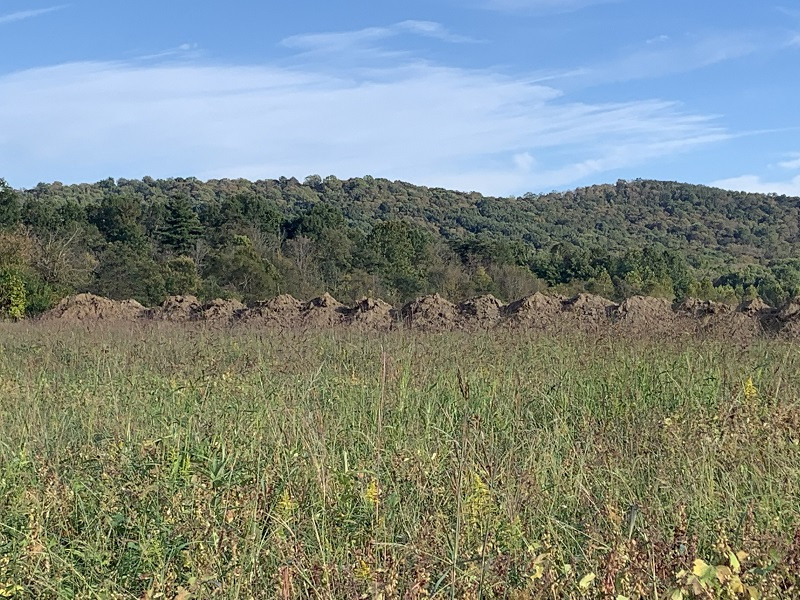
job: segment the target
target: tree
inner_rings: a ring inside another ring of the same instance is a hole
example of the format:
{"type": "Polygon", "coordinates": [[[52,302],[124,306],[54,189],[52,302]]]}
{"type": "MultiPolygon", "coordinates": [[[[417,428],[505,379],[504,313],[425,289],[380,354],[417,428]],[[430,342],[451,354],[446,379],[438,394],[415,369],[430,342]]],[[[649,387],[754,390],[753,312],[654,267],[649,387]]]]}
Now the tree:
{"type": "Polygon", "coordinates": [[[193,249],[196,241],[202,232],[201,224],[186,195],[177,195],[170,199],[166,206],[166,214],[164,226],[161,232],[161,240],[164,245],[178,255],[189,255],[193,249]]]}
{"type": "Polygon", "coordinates": [[[111,243],[100,257],[99,265],[96,271],[96,278],[91,287],[92,292],[117,300],[134,299],[143,304],[152,306],[162,303],[166,296],[165,282],[159,266],[149,254],[140,251],[136,248],[120,242],[111,243]]]}
{"type": "Polygon", "coordinates": [[[90,222],[95,225],[109,243],[119,242],[132,245],[143,244],[145,232],[140,220],[142,213],[141,201],[130,195],[115,193],[104,197],[99,205],[92,208],[89,215],[90,222]]]}
{"type": "Polygon", "coordinates": [[[277,272],[272,264],[262,259],[255,250],[249,238],[245,236],[234,236],[227,246],[217,253],[209,257],[208,264],[204,272],[205,277],[213,278],[218,284],[238,293],[244,301],[251,302],[265,299],[274,295],[277,290],[277,272]]]}
{"type": "Polygon", "coordinates": [[[0,318],[17,320],[25,317],[26,307],[26,290],[24,280],[18,269],[10,268],[5,268],[0,271],[0,318]]]}
{"type": "Polygon", "coordinates": [[[0,178],[0,229],[4,229],[11,228],[19,224],[21,216],[21,203],[17,193],[8,185],[4,179],[0,178]]]}

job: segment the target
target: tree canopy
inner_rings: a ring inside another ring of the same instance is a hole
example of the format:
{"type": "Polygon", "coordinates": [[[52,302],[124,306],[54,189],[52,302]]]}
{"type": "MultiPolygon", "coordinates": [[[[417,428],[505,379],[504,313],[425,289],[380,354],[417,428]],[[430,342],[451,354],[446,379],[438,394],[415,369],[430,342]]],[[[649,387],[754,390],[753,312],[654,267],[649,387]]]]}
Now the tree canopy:
{"type": "Polygon", "coordinates": [[[40,184],[28,190],[14,190],[0,179],[0,269],[5,269],[3,289],[15,288],[15,307],[23,296],[28,313],[42,309],[66,294],[88,290],[115,298],[132,297],[149,304],[160,302],[167,294],[192,293],[208,298],[221,294],[251,302],[283,291],[304,297],[328,291],[346,301],[368,293],[398,302],[429,291],[460,297],[489,292],[507,300],[526,292],[549,287],[563,293],[587,291],[617,299],[639,293],[678,299],[689,295],[733,302],[755,294],[776,305],[800,292],[800,198],[729,191],[696,185],[650,180],[621,181],[568,191],[500,198],[367,177],[344,180],[313,175],[301,182],[294,178],[268,180],[110,179],[92,184],[40,184]]]}

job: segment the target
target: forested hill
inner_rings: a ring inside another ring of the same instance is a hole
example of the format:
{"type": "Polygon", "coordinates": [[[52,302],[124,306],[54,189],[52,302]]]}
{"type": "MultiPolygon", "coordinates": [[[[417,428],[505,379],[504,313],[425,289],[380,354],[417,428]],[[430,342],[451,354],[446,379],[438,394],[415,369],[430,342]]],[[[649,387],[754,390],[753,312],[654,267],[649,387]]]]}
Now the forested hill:
{"type": "Polygon", "coordinates": [[[105,180],[94,184],[41,184],[27,191],[0,187],[0,266],[8,290],[11,280],[24,283],[27,312],[39,310],[64,294],[87,290],[117,298],[131,297],[152,305],[168,294],[193,293],[202,296],[236,296],[249,302],[285,291],[304,298],[328,290],[346,300],[368,293],[396,301],[434,290],[455,298],[488,291],[505,298],[550,286],[564,292],[585,290],[616,298],[640,292],[675,297],[690,295],[733,301],[756,294],[775,304],[800,291],[800,198],[735,192],[682,183],[639,180],[522,197],[496,198],[367,177],[343,180],[310,176],[302,183],[293,178],[262,181],[182,179],[105,180]]]}

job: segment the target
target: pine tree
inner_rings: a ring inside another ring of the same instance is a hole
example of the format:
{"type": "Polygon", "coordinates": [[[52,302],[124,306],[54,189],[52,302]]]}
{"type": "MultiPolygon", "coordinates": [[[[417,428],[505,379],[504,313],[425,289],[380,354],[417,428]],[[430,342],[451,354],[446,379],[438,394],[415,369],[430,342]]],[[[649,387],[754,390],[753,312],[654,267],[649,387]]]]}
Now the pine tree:
{"type": "Polygon", "coordinates": [[[202,228],[198,218],[186,196],[180,195],[174,197],[167,203],[166,208],[167,213],[164,226],[161,234],[162,244],[178,255],[187,255],[193,250],[195,243],[201,232],[202,228]]]}

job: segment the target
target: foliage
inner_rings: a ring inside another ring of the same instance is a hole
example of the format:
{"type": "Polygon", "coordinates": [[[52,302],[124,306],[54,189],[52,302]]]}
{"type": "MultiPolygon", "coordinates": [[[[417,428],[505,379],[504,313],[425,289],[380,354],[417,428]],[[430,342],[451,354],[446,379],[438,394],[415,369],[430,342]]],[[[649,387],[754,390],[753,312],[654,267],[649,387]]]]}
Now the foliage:
{"type": "MultiPolygon", "coordinates": [[[[192,258],[202,279],[197,289],[225,289],[231,294],[252,299],[269,289],[304,296],[330,290],[347,302],[372,291],[398,303],[420,293],[440,292],[453,299],[488,292],[510,301],[521,290],[538,289],[545,285],[561,292],[590,291],[618,300],[639,293],[680,300],[690,295],[736,303],[755,294],[777,306],[800,293],[800,264],[796,255],[800,237],[800,198],[734,192],[686,184],[645,180],[625,181],[562,192],[506,198],[496,198],[367,177],[344,180],[313,175],[304,179],[199,181],[195,178],[112,180],[80,185],[41,184],[30,190],[14,190],[0,184],[0,227],[12,232],[18,223],[57,259],[34,266],[40,277],[60,293],[107,289],[99,276],[109,268],[99,264],[94,277],[75,267],[114,256],[109,247],[122,243],[144,257],[152,257],[164,278],[169,276],[166,262],[176,255],[192,258]],[[232,250],[230,240],[245,235],[253,245],[252,256],[232,250]],[[237,262],[240,276],[226,276],[219,266],[226,255],[237,262]],[[54,242],[53,235],[73,240],[66,254],[54,242]],[[260,270],[256,261],[263,263],[265,274],[252,275],[260,270]],[[55,264],[62,275],[54,279],[55,264]]],[[[141,287],[134,283],[120,282],[123,288],[141,287]]]]}
{"type": "Polygon", "coordinates": [[[18,270],[8,267],[0,270],[0,318],[14,320],[24,318],[27,304],[27,297],[24,279],[18,270]]]}

